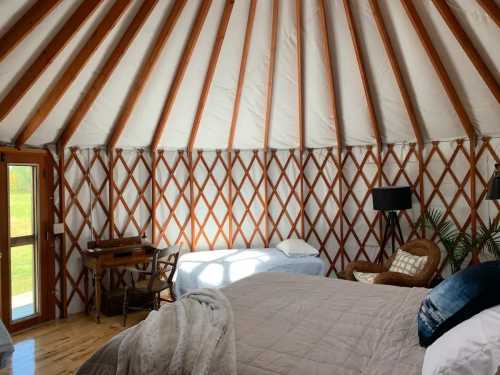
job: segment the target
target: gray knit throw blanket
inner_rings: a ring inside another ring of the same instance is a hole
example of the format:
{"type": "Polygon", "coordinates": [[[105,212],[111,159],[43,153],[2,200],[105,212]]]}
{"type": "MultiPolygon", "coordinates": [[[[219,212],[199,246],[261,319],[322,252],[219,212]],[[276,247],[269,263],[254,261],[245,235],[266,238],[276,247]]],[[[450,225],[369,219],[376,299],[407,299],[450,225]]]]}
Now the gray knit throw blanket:
{"type": "Polygon", "coordinates": [[[236,360],[235,339],[232,308],[228,300],[219,290],[211,289],[201,289],[186,294],[175,303],[162,306],[158,311],[151,312],[147,318],[139,324],[126,331],[126,335],[119,345],[116,375],[185,375],[189,374],[196,375],[208,374],[229,375],[236,375],[236,360]]]}

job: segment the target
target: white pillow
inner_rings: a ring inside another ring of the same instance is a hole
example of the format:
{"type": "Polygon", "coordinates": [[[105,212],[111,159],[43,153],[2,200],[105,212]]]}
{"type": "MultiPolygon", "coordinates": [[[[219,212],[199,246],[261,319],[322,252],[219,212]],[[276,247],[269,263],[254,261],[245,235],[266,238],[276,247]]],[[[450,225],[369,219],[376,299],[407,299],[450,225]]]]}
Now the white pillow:
{"type": "Polygon", "coordinates": [[[291,257],[316,256],[319,254],[318,250],[311,246],[302,239],[288,239],[282,241],[276,245],[276,248],[280,250],[288,256],[291,257]]]}
{"type": "Polygon", "coordinates": [[[483,311],[448,331],[426,349],[422,375],[449,375],[453,374],[468,375],[493,375],[500,374],[500,305],[483,311]]]}
{"type": "Polygon", "coordinates": [[[358,281],[363,283],[372,284],[373,284],[376,277],[379,273],[375,273],[363,272],[354,271],[353,274],[354,278],[358,281]]]}
{"type": "Polygon", "coordinates": [[[398,249],[395,257],[389,269],[390,272],[396,272],[405,274],[413,276],[422,271],[425,266],[427,262],[428,256],[417,256],[407,252],[401,249],[398,249]]]}

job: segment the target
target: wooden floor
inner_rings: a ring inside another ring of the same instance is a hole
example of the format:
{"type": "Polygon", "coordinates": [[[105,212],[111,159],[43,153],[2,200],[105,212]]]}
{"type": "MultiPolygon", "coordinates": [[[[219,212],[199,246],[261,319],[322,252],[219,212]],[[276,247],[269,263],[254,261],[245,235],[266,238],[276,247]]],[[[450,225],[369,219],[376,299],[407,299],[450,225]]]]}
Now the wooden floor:
{"type": "MultiPolygon", "coordinates": [[[[11,374],[20,375],[41,374],[46,375],[73,374],[85,360],[89,358],[93,352],[113,336],[124,329],[121,316],[113,317],[103,317],[100,325],[96,324],[91,316],[80,314],[68,319],[47,323],[14,336],[15,350],[7,368],[0,370],[0,374],[11,374]]],[[[129,314],[127,328],[145,318],[147,311],[129,314]]]]}

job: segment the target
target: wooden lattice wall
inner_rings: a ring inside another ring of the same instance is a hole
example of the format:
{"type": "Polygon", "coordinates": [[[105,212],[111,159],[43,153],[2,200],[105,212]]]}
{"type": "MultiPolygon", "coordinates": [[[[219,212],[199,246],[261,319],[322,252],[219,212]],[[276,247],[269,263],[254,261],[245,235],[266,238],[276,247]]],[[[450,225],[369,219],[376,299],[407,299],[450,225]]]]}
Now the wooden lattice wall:
{"type": "Polygon", "coordinates": [[[143,234],[160,246],[183,242],[193,249],[249,248],[271,246],[287,237],[300,237],[319,248],[332,276],[343,269],[348,262],[354,259],[374,260],[381,242],[382,218],[372,208],[370,189],[375,186],[396,185],[410,185],[414,192],[413,209],[400,213],[404,235],[408,239],[431,235],[416,230],[415,223],[425,208],[441,208],[451,220],[464,230],[474,233],[479,224],[500,214],[499,202],[484,201],[487,182],[500,158],[500,139],[483,139],[473,148],[468,141],[434,142],[419,150],[418,145],[385,145],[379,150],[376,146],[347,147],[339,154],[337,148],[306,150],[301,154],[299,150],[197,151],[168,151],[116,150],[110,153],[100,149],[65,149],[62,161],[54,153],[56,220],[64,219],[66,234],[57,245],[57,303],[61,315],[82,310],[92,294],[91,283],[83,269],[80,254],[89,239],[104,238],[143,234]]]}

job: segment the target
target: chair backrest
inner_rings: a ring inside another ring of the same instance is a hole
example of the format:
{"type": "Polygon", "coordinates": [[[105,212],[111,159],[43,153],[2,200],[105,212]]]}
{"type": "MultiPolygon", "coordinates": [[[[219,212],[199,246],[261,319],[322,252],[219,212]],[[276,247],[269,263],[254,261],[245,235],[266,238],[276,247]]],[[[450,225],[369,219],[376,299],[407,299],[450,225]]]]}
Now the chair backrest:
{"type": "Polygon", "coordinates": [[[158,249],[155,255],[152,275],[148,284],[148,289],[155,292],[158,292],[164,289],[173,284],[173,278],[176,270],[179,257],[181,249],[181,245],[175,245],[162,249],[158,249]],[[162,273],[169,267],[167,279],[162,281],[162,273]],[[162,265],[165,269],[163,271],[158,268],[158,265],[162,265]]]}
{"type": "Polygon", "coordinates": [[[181,251],[181,245],[175,245],[162,249],[160,249],[156,252],[153,266],[154,270],[158,271],[158,263],[166,267],[170,267],[170,272],[168,276],[168,281],[172,282],[174,274],[176,270],[177,265],[179,256],[181,251]]]}
{"type": "MultiPolygon", "coordinates": [[[[422,239],[412,240],[401,246],[401,249],[416,256],[427,256],[428,259],[422,271],[414,276],[418,285],[425,286],[431,281],[439,266],[441,258],[441,252],[438,246],[430,240],[422,239]]],[[[396,251],[384,264],[384,268],[389,269],[396,255],[396,251]]]]}

